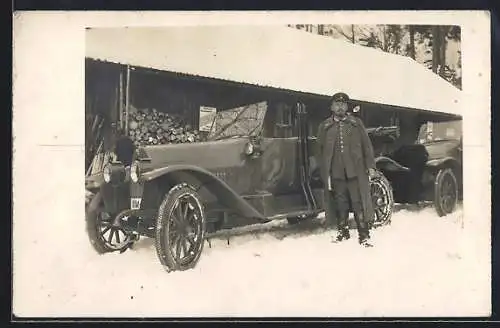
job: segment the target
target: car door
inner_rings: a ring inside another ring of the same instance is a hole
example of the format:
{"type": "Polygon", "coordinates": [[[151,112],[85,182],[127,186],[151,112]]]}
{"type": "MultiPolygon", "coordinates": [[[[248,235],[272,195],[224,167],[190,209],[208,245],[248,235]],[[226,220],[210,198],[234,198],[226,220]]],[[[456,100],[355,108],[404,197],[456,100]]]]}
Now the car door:
{"type": "Polygon", "coordinates": [[[275,211],[281,213],[289,213],[310,210],[314,205],[309,187],[308,168],[303,164],[308,155],[310,145],[307,144],[307,137],[303,139],[307,125],[301,119],[305,114],[300,114],[305,108],[302,104],[278,103],[268,112],[266,120],[266,129],[263,140],[261,163],[262,170],[260,178],[262,189],[273,196],[275,211]],[[304,123],[302,127],[300,122],[304,123]]]}
{"type": "Polygon", "coordinates": [[[261,188],[266,191],[274,195],[282,195],[297,192],[298,188],[298,180],[296,160],[297,156],[297,143],[298,139],[295,124],[295,116],[291,105],[284,103],[273,104],[273,109],[268,111],[266,119],[266,130],[262,142],[261,174],[260,178],[261,188]]]}

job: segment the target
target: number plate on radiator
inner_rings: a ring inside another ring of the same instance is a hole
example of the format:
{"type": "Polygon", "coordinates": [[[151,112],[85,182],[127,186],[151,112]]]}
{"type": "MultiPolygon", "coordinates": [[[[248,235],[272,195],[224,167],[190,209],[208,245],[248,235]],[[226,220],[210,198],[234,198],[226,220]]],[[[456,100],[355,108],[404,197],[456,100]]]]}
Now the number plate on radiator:
{"type": "Polygon", "coordinates": [[[141,198],[131,198],[131,209],[140,209],[141,205],[141,198]]]}

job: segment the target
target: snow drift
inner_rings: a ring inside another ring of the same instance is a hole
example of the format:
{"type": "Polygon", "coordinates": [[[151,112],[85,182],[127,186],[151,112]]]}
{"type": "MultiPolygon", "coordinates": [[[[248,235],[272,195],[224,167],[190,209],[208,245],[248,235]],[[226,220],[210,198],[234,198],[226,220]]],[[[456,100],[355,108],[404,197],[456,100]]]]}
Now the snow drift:
{"type": "Polygon", "coordinates": [[[481,288],[485,273],[480,271],[465,232],[461,227],[462,209],[446,217],[438,218],[432,207],[417,211],[403,209],[395,212],[392,224],[373,231],[374,248],[365,249],[358,245],[356,231],[352,231],[353,238],[341,244],[333,244],[329,241],[335,232],[323,229],[319,223],[307,223],[303,226],[291,227],[284,221],[274,221],[264,225],[245,227],[233,230],[229,246],[223,235],[211,239],[211,249],[207,243],[197,268],[182,272],[166,273],[157,259],[152,240],[143,238],[134,249],[122,254],[96,255],[88,242],[82,226],[61,222],[58,227],[39,224],[39,233],[24,241],[23,257],[15,256],[14,297],[14,313],[19,316],[148,317],[219,316],[324,316],[333,317],[366,316],[429,316],[482,315],[489,299],[481,288]]]}

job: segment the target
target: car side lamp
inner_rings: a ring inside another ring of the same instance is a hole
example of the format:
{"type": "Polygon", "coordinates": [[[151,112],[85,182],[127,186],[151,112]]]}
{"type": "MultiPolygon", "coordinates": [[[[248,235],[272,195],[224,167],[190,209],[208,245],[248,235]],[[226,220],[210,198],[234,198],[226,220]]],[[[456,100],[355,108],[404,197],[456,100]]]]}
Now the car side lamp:
{"type": "Polygon", "coordinates": [[[260,156],[262,152],[260,143],[255,139],[253,137],[252,139],[248,141],[245,145],[244,150],[245,155],[246,155],[252,158],[256,158],[260,156]]]}
{"type": "Polygon", "coordinates": [[[144,163],[151,163],[152,161],[151,157],[145,156],[140,156],[133,162],[130,168],[130,178],[133,183],[135,183],[139,182],[141,178],[141,174],[143,173],[144,169],[144,163]]]}

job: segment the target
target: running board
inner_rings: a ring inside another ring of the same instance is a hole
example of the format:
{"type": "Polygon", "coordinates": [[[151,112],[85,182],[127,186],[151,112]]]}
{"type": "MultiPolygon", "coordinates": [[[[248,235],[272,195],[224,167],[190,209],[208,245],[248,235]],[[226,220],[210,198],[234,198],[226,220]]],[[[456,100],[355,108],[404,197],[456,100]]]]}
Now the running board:
{"type": "Polygon", "coordinates": [[[321,210],[315,210],[313,211],[308,210],[304,211],[297,211],[295,212],[278,214],[267,218],[270,220],[275,220],[288,218],[292,217],[296,217],[305,216],[305,217],[310,216],[315,216],[322,212],[321,210]]]}

